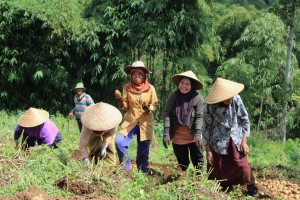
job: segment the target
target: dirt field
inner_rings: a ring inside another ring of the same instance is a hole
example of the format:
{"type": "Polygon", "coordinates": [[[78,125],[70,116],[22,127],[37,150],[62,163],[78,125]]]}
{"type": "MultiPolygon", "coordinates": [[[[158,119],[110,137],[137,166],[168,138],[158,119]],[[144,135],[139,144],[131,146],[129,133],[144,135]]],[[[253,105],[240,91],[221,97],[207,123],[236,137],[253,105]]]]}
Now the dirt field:
{"type": "MultiPolygon", "coordinates": [[[[67,177],[62,177],[55,182],[55,187],[56,187],[62,190],[66,190],[74,194],[74,197],[67,199],[80,200],[86,199],[93,200],[113,200],[118,199],[118,189],[121,183],[120,178],[120,172],[119,174],[117,168],[107,169],[104,173],[112,180],[109,184],[114,183],[107,188],[105,179],[101,180],[93,180],[93,182],[88,184],[77,178],[70,179],[67,177]]],[[[280,178],[273,167],[268,170],[268,171],[257,168],[253,169],[258,176],[256,180],[259,189],[260,195],[255,198],[259,199],[274,199],[278,198],[285,199],[291,199],[300,200],[300,183],[288,181],[280,178]]],[[[149,166],[150,166],[148,175],[151,179],[151,181],[157,185],[163,185],[170,182],[174,182],[187,177],[185,177],[184,173],[177,173],[176,167],[174,165],[170,165],[154,163],[150,163],[149,166]]],[[[51,196],[41,189],[37,187],[32,187],[27,190],[22,192],[19,192],[9,197],[1,197],[1,200],[60,200],[66,198],[51,196]]],[[[212,199],[220,199],[220,197],[226,198],[227,194],[224,192],[217,193],[200,189],[196,191],[209,197],[212,199]]],[[[13,164],[16,165],[22,165],[23,160],[15,159],[13,163],[5,162],[5,157],[0,157],[0,164],[6,165],[6,168],[13,164]]],[[[0,182],[0,188],[7,184],[13,179],[17,179],[17,177],[8,177],[6,178],[2,178],[0,182]]],[[[132,173],[122,173],[122,180],[126,179],[128,181],[133,181],[132,173]]],[[[72,151],[72,159],[80,159],[79,151],[72,151]]],[[[144,191],[146,192],[151,189],[145,186],[144,191]]],[[[134,167],[133,170],[136,170],[136,166],[132,163],[134,167]]],[[[282,166],[274,166],[279,168],[282,166]]]]}

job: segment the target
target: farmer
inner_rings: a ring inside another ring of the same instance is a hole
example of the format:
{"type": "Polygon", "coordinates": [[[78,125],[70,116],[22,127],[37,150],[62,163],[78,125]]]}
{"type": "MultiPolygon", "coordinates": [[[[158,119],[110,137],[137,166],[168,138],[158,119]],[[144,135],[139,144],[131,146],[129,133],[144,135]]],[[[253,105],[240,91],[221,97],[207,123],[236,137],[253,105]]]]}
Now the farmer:
{"type": "Polygon", "coordinates": [[[169,96],[166,103],[164,113],[164,132],[163,143],[166,149],[171,141],[172,142],[173,150],[182,171],[186,171],[190,163],[189,154],[193,164],[196,169],[202,169],[203,162],[201,130],[203,121],[203,106],[204,100],[201,94],[196,91],[203,88],[203,85],[192,71],[187,71],[180,74],[177,74],[172,77],[172,82],[178,86],[178,89],[169,96]]]}
{"type": "Polygon", "coordinates": [[[69,118],[72,118],[74,114],[79,128],[80,133],[82,128],[81,116],[86,107],[90,106],[90,105],[94,104],[94,102],[90,95],[86,94],[85,92],[86,88],[85,88],[83,83],[79,82],[80,83],[77,83],[75,88],[76,94],[74,97],[74,101],[75,107],[69,114],[69,118]]]}
{"type": "Polygon", "coordinates": [[[51,147],[57,148],[57,144],[61,142],[62,136],[55,124],[49,119],[49,115],[47,111],[39,109],[34,108],[30,107],[19,119],[18,124],[15,129],[14,137],[15,143],[15,148],[19,148],[19,139],[22,135],[22,139],[21,143],[23,148],[26,149],[39,145],[44,144],[51,147]]]}
{"type": "Polygon", "coordinates": [[[217,78],[205,100],[207,102],[204,106],[204,123],[202,131],[203,137],[203,142],[206,147],[208,170],[212,169],[212,172],[209,177],[210,179],[225,180],[227,181],[221,181],[221,185],[225,188],[238,184],[247,185],[248,194],[253,195],[258,193],[258,192],[252,172],[248,162],[248,158],[249,148],[247,144],[247,138],[250,134],[250,124],[248,114],[240,96],[237,94],[245,88],[243,84],[220,78],[217,78]]]}
{"type": "Polygon", "coordinates": [[[98,159],[104,159],[111,165],[116,165],[116,154],[115,145],[113,141],[115,135],[118,129],[118,126],[122,119],[122,115],[119,110],[115,107],[111,105],[106,103],[101,102],[90,106],[86,108],[82,115],[82,119],[83,127],[81,132],[80,141],[80,148],[83,161],[84,165],[90,165],[90,158],[94,158],[97,164],[98,159]],[[87,150],[88,146],[90,150],[90,155],[87,150]]]}
{"type": "Polygon", "coordinates": [[[142,61],[136,61],[130,66],[125,67],[125,72],[130,75],[130,82],[123,87],[123,97],[117,89],[115,92],[116,98],[119,103],[120,108],[126,112],[124,116],[124,122],[122,123],[120,131],[116,138],[116,144],[118,156],[121,163],[125,162],[124,170],[128,171],[132,168],[131,164],[130,155],[128,149],[134,136],[137,135],[137,151],[136,162],[138,169],[144,173],[147,172],[148,165],[150,141],[152,138],[154,133],[153,129],[154,121],[153,113],[158,106],[158,102],[155,89],[148,81],[146,76],[149,72],[142,61]],[[127,157],[123,157],[125,153],[127,157]]]}

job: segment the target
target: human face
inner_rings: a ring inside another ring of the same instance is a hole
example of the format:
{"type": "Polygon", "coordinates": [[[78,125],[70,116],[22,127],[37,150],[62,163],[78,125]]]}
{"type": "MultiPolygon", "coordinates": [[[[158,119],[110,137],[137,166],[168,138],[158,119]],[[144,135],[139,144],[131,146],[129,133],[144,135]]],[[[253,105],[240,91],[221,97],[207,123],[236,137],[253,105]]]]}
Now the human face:
{"type": "Polygon", "coordinates": [[[186,77],[182,78],[180,82],[179,83],[178,87],[180,91],[182,94],[186,94],[191,91],[191,82],[189,78],[184,78],[186,77]]]}
{"type": "Polygon", "coordinates": [[[229,99],[223,101],[223,104],[227,106],[231,105],[233,98],[229,98],[229,99]]]}
{"type": "Polygon", "coordinates": [[[141,72],[137,71],[133,71],[131,75],[132,80],[134,84],[139,85],[143,83],[144,81],[144,76],[141,72]]]}
{"type": "Polygon", "coordinates": [[[84,89],[82,88],[77,88],[76,90],[76,94],[80,96],[84,91],[84,89]]]}

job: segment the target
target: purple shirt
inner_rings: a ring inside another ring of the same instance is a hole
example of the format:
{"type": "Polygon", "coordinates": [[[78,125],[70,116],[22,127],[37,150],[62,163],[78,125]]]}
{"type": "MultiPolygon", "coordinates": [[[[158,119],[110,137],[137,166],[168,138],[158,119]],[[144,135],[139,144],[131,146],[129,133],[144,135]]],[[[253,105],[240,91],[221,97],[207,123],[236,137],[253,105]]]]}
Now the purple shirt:
{"type": "Polygon", "coordinates": [[[47,121],[40,125],[35,127],[29,128],[24,128],[20,126],[21,125],[17,125],[15,129],[16,132],[22,133],[23,129],[24,129],[24,136],[28,136],[33,137],[42,141],[42,143],[48,145],[52,145],[58,132],[58,129],[54,123],[49,119],[47,121]]]}

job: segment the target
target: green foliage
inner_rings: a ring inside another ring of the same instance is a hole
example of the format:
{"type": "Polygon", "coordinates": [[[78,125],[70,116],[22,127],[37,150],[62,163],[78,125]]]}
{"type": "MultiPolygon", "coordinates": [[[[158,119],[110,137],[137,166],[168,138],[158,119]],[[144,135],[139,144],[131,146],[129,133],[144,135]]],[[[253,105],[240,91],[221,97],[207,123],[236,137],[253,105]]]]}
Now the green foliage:
{"type": "Polygon", "coordinates": [[[288,140],[284,150],[286,154],[289,158],[289,164],[292,166],[299,166],[300,164],[300,139],[298,138],[294,141],[290,139],[288,140]]]}
{"type": "MultiPolygon", "coordinates": [[[[234,45],[242,49],[235,58],[230,59],[223,63],[221,67],[218,70],[218,75],[246,84],[246,90],[241,94],[245,97],[247,97],[246,104],[252,118],[257,120],[258,128],[276,127],[279,122],[284,94],[283,96],[282,74],[284,70],[284,65],[286,48],[285,45],[284,38],[286,34],[285,27],[281,20],[273,14],[266,14],[254,21],[248,26],[246,28],[240,38],[236,41],[234,45]]],[[[298,70],[295,67],[294,72],[298,70]]],[[[292,64],[295,66],[296,62],[292,64]]]]}
{"type": "MultiPolygon", "coordinates": [[[[161,55],[169,62],[174,63],[194,54],[205,38],[208,8],[204,1],[176,2],[171,1],[161,2],[156,0],[148,1],[74,1],[70,0],[40,1],[20,0],[18,1],[1,1],[1,19],[2,23],[0,27],[0,45],[3,50],[0,55],[0,61],[2,68],[2,78],[0,84],[4,89],[1,93],[0,98],[4,100],[1,106],[10,109],[21,108],[25,109],[30,106],[41,107],[54,112],[59,110],[63,113],[69,111],[72,106],[72,89],[76,82],[83,81],[92,97],[97,101],[111,101],[113,97],[113,88],[121,88],[125,83],[123,67],[134,60],[143,58],[153,72],[150,77],[152,81],[161,75],[163,67],[156,67],[154,62],[161,63],[161,55]],[[14,88],[20,88],[20,92],[16,93],[14,88]]],[[[158,92],[165,89],[165,86],[157,88],[158,92]]],[[[164,67],[168,67],[165,62],[164,67]]]]}
{"type": "MultiPolygon", "coordinates": [[[[298,137],[299,105],[290,101],[292,93],[299,94],[299,70],[296,65],[300,54],[297,45],[294,46],[292,61],[291,81],[289,87],[283,84],[285,56],[286,52],[285,41],[287,35],[288,19],[289,15],[283,15],[293,8],[298,9],[298,2],[269,0],[269,1],[234,0],[220,1],[202,0],[180,1],[139,0],[121,1],[117,0],[105,1],[90,0],[86,1],[60,0],[49,1],[19,0],[15,1],[3,0],[0,4],[0,71],[0,105],[3,110],[26,109],[31,106],[43,108],[53,113],[59,112],[65,114],[73,107],[74,85],[80,81],[84,82],[87,90],[96,102],[103,101],[115,104],[113,91],[122,87],[129,79],[122,69],[136,59],[142,59],[152,72],[149,76],[150,83],[155,86],[161,105],[159,111],[155,113],[156,119],[160,120],[166,97],[178,87],[171,82],[172,75],[191,69],[206,86],[200,92],[205,97],[209,89],[207,85],[211,84],[216,76],[222,76],[245,84],[246,88],[242,95],[251,117],[252,124],[256,124],[257,129],[277,128],[281,117],[282,104],[287,98],[289,102],[289,110],[287,123],[288,137],[298,137]],[[283,21],[267,12],[272,4],[271,11],[279,15],[283,21]]],[[[296,25],[295,45],[298,43],[298,29],[296,25]]]]}
{"type": "MultiPolygon", "coordinates": [[[[48,194],[63,197],[73,197],[72,193],[58,188],[55,183],[64,177],[70,183],[76,180],[82,183],[91,184],[100,184],[103,189],[102,195],[114,195],[121,199],[180,199],[188,197],[190,199],[239,199],[250,199],[252,198],[242,196],[240,188],[236,187],[228,196],[220,191],[220,186],[217,181],[207,181],[207,174],[204,169],[203,175],[199,176],[192,166],[186,173],[177,174],[177,180],[175,176],[176,174],[177,161],[169,156],[172,152],[172,148],[164,149],[163,145],[159,142],[157,149],[151,147],[150,162],[150,167],[156,168],[151,163],[166,164],[170,164],[174,163],[174,169],[170,169],[168,173],[172,174],[174,172],[175,181],[164,183],[161,182],[161,178],[168,181],[167,177],[161,177],[158,175],[145,175],[134,170],[130,180],[126,179],[121,165],[116,167],[113,173],[108,175],[106,171],[112,169],[102,162],[97,165],[93,165],[87,168],[82,167],[81,159],[73,157],[74,151],[79,149],[78,145],[79,137],[78,127],[75,120],[70,120],[70,125],[68,130],[68,120],[59,114],[56,116],[51,116],[51,119],[58,127],[63,136],[63,140],[60,146],[60,150],[47,148],[46,146],[40,146],[29,154],[24,153],[22,150],[14,150],[13,131],[19,117],[22,112],[9,113],[1,112],[0,127],[0,136],[6,147],[1,151],[0,179],[7,181],[2,183],[8,183],[1,186],[0,195],[13,195],[14,193],[23,191],[33,186],[37,186],[45,190],[48,194]]],[[[277,141],[271,141],[261,133],[253,133],[249,139],[250,153],[249,158],[251,166],[263,166],[267,177],[271,165],[281,165],[285,167],[277,170],[277,174],[299,180],[299,174],[295,173],[289,175],[288,171],[294,171],[300,168],[299,155],[299,140],[289,140],[284,144],[277,141]]],[[[136,142],[134,139],[132,144],[129,148],[133,156],[136,149],[136,142]]],[[[162,123],[155,124],[155,130],[161,130],[162,123]]],[[[162,139],[158,136],[159,141],[162,139]]]]}
{"type": "MultiPolygon", "coordinates": [[[[269,164],[276,165],[281,165],[287,168],[292,169],[299,169],[300,165],[299,159],[300,159],[299,155],[299,151],[300,147],[299,139],[293,140],[290,139],[284,144],[279,140],[276,141],[271,138],[266,137],[267,133],[263,132],[253,132],[248,140],[248,143],[250,147],[250,156],[249,160],[251,165],[258,166],[264,166],[269,164]]],[[[284,174],[288,174],[288,172],[283,172],[284,174]]]]}

